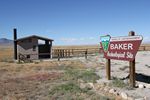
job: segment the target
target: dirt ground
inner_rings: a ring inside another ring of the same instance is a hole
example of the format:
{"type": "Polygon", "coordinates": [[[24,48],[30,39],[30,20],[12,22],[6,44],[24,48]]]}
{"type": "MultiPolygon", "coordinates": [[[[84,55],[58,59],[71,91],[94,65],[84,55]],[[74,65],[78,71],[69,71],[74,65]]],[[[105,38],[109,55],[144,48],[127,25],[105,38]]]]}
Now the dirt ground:
{"type": "Polygon", "coordinates": [[[83,65],[73,61],[73,62],[64,61],[62,62],[53,61],[49,62],[48,61],[46,62],[40,62],[21,64],[5,62],[0,62],[0,99],[5,100],[5,99],[16,100],[27,100],[25,99],[35,100],[40,98],[42,100],[46,100],[51,99],[48,97],[49,93],[49,89],[55,85],[63,81],[60,80],[62,73],[63,73],[61,69],[63,69],[60,67],[66,66],[70,66],[70,64],[73,68],[75,66],[72,64],[76,64],[77,66],[82,68],[83,66],[83,65]]]}
{"type": "MultiPolygon", "coordinates": [[[[67,94],[66,97],[62,97],[64,94],[62,90],[61,93],[60,93],[52,95],[50,94],[54,87],[58,85],[63,84],[67,81],[65,80],[64,82],[64,74],[66,70],[66,69],[71,68],[71,70],[76,69],[84,70],[91,69],[95,71],[100,78],[98,83],[101,84],[106,83],[110,83],[114,80],[108,81],[106,79],[105,60],[102,56],[102,55],[95,54],[95,56],[88,56],[88,60],[83,57],[69,58],[65,59],[61,59],[61,61],[57,61],[57,60],[58,59],[42,61],[44,60],[36,61],[32,62],[34,63],[21,63],[13,62],[12,57],[13,59],[12,52],[12,48],[0,48],[0,100],[35,100],[39,99],[40,100],[60,100],[60,98],[73,97],[73,94],[67,94]],[[56,97],[61,97],[59,98],[56,97]]],[[[139,51],[136,57],[136,72],[137,76],[136,80],[136,84],[142,84],[148,87],[150,84],[149,78],[150,64],[149,60],[150,58],[150,51],[139,51]],[[146,79],[143,78],[146,77],[146,79]]],[[[129,74],[129,69],[128,62],[127,62],[112,60],[111,75],[116,78],[121,79],[126,78],[129,74]]],[[[103,93],[105,89],[99,92],[98,91],[100,90],[95,91],[94,93],[90,91],[85,94],[85,91],[81,90],[76,86],[71,84],[71,86],[72,86],[76,87],[77,91],[84,92],[79,94],[78,95],[77,93],[75,98],[79,96],[84,97],[79,99],[84,100],[87,98],[90,100],[105,100],[114,99],[114,97],[108,99],[108,98],[104,96],[109,96],[105,93],[103,93]],[[104,98],[100,99],[98,99],[102,97],[103,94],[104,98]],[[100,95],[97,95],[97,93],[100,93],[100,95]]],[[[149,96],[150,89],[149,88],[145,88],[139,89],[141,88],[130,89],[125,85],[123,84],[118,90],[125,92],[130,96],[135,97],[133,98],[140,97],[149,96]]],[[[111,86],[109,85],[111,87],[115,88],[119,88],[114,86],[119,84],[118,83],[111,86]]],[[[70,80],[70,76],[67,76],[67,80],[69,78],[70,80]]],[[[75,74],[75,78],[77,76],[76,72],[75,74]]],[[[53,90],[59,90],[59,88],[55,89],[53,90]]],[[[72,82],[75,79],[71,79],[72,82]]],[[[119,81],[117,80],[117,82],[121,82],[119,81]]],[[[116,100],[120,100],[122,99],[118,99],[116,100]]],[[[72,71],[71,74],[73,74],[72,71]]],[[[77,99],[72,99],[75,100],[77,99]]]]}
{"type": "MultiPolygon", "coordinates": [[[[49,60],[43,61],[44,60],[36,61],[32,62],[34,63],[22,63],[14,62],[13,59],[13,51],[12,47],[0,47],[0,100],[48,100],[59,100],[58,96],[59,97],[70,100],[68,97],[72,97],[70,93],[67,93],[66,97],[62,97],[63,94],[60,94],[56,92],[56,94],[54,94],[54,98],[50,93],[51,90],[58,85],[60,85],[67,82],[68,81],[74,81],[74,79],[68,80],[64,80],[64,72],[69,68],[73,69],[76,68],[81,70],[83,69],[87,70],[86,63],[84,63],[77,58],[70,60],[65,60],[57,61],[57,59],[53,60],[49,60]]],[[[76,92],[80,91],[81,93],[79,94],[77,95],[81,95],[82,98],[79,99],[84,100],[86,99],[84,98],[89,98],[94,99],[96,96],[96,100],[97,100],[103,96],[92,93],[91,95],[91,91],[85,94],[85,92],[82,93],[82,91],[80,89],[77,91],[75,91],[76,94],[76,92]]],[[[75,95],[74,100],[76,100],[78,96],[76,96],[75,95]]],[[[70,76],[67,76],[67,78],[70,78],[70,76]]],[[[76,74],[73,78],[77,76],[76,74]]],[[[101,99],[106,99],[105,97],[101,99]]],[[[83,59],[85,60],[84,56],[83,59]]],[[[95,66],[97,66],[96,63],[95,66]]],[[[75,90],[74,88],[73,92],[75,90]]]]}

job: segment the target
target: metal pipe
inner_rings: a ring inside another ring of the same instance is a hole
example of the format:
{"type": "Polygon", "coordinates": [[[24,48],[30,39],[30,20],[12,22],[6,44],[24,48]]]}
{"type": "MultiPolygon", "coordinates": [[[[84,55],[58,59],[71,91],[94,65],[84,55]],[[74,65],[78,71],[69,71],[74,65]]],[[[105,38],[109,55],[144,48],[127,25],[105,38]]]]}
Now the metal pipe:
{"type": "Polygon", "coordinates": [[[13,31],[14,37],[14,59],[17,60],[17,40],[16,42],[17,38],[17,29],[15,27],[13,31]]]}

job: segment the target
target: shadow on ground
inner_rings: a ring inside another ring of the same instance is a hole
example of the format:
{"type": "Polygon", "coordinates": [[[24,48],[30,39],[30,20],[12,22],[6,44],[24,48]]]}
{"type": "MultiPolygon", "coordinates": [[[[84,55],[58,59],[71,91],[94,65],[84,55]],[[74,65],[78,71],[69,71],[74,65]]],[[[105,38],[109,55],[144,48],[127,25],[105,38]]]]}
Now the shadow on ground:
{"type": "MultiPolygon", "coordinates": [[[[142,82],[150,84],[150,76],[140,73],[136,73],[136,81],[142,82]]],[[[127,77],[120,79],[122,80],[129,79],[129,75],[130,76],[129,74],[127,77]]]]}
{"type": "Polygon", "coordinates": [[[143,83],[148,83],[149,85],[150,81],[150,76],[142,74],[143,73],[136,73],[136,81],[145,82],[143,83]]]}

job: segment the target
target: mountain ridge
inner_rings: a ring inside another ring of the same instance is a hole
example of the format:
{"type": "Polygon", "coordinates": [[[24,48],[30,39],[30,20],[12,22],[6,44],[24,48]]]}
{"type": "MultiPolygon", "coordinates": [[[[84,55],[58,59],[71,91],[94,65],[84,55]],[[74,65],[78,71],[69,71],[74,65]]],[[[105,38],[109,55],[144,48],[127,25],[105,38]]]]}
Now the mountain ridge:
{"type": "Polygon", "coordinates": [[[0,45],[13,45],[13,40],[12,40],[5,38],[0,38],[0,45]]]}

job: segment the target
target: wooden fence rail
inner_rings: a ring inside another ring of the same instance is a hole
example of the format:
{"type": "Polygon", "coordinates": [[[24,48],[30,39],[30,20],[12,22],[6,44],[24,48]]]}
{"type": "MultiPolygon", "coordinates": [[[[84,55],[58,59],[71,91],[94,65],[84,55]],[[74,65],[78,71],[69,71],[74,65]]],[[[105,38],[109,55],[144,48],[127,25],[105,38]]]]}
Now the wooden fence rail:
{"type": "Polygon", "coordinates": [[[139,47],[139,51],[150,51],[150,45],[142,45],[139,47]]]}
{"type": "MultiPolygon", "coordinates": [[[[97,47],[98,48],[84,48],[86,49],[80,48],[82,49],[78,48],[72,48],[74,49],[70,48],[72,49],[62,48],[53,48],[52,51],[52,58],[58,58],[59,61],[61,59],[59,58],[64,58],[79,57],[83,57],[87,58],[87,56],[92,55],[99,53],[102,53],[102,49],[97,47]]],[[[20,61],[29,62],[30,62],[29,58],[27,58],[27,55],[30,55],[28,54],[20,54],[18,55],[19,59],[19,63],[20,61]]],[[[139,51],[150,51],[150,45],[142,45],[139,47],[139,51]]],[[[30,54],[31,55],[49,55],[47,54],[51,55],[48,53],[41,53],[39,54],[30,54]]]]}
{"type": "MultiPolygon", "coordinates": [[[[100,48],[96,47],[98,48],[86,48],[84,49],[80,48],[82,49],[78,48],[71,49],[63,48],[56,48],[52,49],[52,54],[53,58],[60,58],[58,59],[62,58],[77,57],[81,56],[84,57],[84,55],[86,59],[88,55],[90,55],[98,53],[102,53],[102,50],[100,46],[100,48]]],[[[139,47],[139,51],[150,51],[150,45],[146,45],[144,44],[139,47]]]]}
{"type": "Polygon", "coordinates": [[[77,57],[81,56],[85,56],[86,60],[87,59],[87,55],[94,54],[95,53],[99,53],[100,51],[100,49],[98,48],[89,48],[87,49],[54,49],[52,50],[52,54],[53,58],[58,58],[59,61],[61,57],[62,58],[68,58],[77,56],[77,57]]]}

